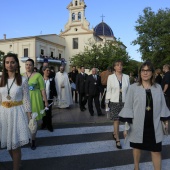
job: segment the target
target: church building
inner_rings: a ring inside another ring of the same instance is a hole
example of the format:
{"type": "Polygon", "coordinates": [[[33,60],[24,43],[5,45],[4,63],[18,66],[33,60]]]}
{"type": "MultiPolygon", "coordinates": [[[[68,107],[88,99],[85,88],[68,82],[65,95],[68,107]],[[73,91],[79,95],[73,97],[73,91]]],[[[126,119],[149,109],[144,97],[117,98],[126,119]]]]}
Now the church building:
{"type": "MultiPolygon", "coordinates": [[[[6,38],[6,36],[4,33],[4,39],[0,39],[0,50],[6,53],[11,52],[18,54],[20,62],[21,68],[21,72],[25,72],[25,62],[28,58],[32,58],[35,62],[35,65],[38,69],[46,59],[47,61],[48,59],[49,65],[57,66],[64,64],[67,72],[70,71],[70,59],[75,55],[79,53],[84,51],[84,47],[91,43],[104,43],[107,41],[116,41],[116,39],[111,28],[103,21],[97,25],[93,30],[89,28],[90,24],[88,20],[86,20],[85,13],[86,5],[84,0],[72,0],[67,7],[69,14],[68,21],[65,25],[64,29],[59,35],[55,34],[39,35],[26,37],[6,38]]],[[[123,45],[122,43],[122,48],[127,48],[123,45]]],[[[55,67],[57,71],[59,69],[55,67]]]]}

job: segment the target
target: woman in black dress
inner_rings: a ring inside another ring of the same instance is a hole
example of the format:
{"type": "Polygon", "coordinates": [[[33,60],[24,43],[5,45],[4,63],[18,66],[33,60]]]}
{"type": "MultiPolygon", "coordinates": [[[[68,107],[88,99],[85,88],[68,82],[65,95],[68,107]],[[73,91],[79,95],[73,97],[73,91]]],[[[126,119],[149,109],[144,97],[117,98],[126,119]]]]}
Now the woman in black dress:
{"type": "Polygon", "coordinates": [[[154,170],[161,170],[161,153],[162,147],[163,133],[162,122],[167,130],[168,128],[168,119],[170,119],[170,112],[166,105],[164,96],[160,85],[156,84],[154,80],[155,76],[154,75],[154,71],[153,67],[151,63],[147,61],[143,63],[139,71],[139,82],[131,85],[127,93],[124,107],[120,113],[120,121],[127,122],[124,124],[129,125],[130,130],[126,125],[125,127],[124,136],[128,138],[130,142],[130,146],[133,148],[134,166],[135,170],[139,170],[139,165],[141,150],[146,150],[151,152],[152,162],[153,162],[154,170]]]}

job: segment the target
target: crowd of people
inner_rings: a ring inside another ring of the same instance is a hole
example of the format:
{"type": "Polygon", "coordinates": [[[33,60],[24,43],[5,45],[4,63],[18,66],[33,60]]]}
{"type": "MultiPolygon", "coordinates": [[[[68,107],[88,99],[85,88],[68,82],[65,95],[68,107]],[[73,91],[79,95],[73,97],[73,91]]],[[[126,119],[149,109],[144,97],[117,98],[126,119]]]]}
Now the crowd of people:
{"type": "Polygon", "coordinates": [[[95,104],[96,110],[98,116],[104,116],[103,108],[109,113],[109,117],[113,122],[113,131],[112,136],[118,149],[122,149],[119,137],[119,127],[120,121],[125,123],[124,137],[130,141],[130,145],[133,149],[134,169],[139,170],[139,166],[141,150],[146,150],[151,152],[152,161],[155,170],[161,170],[161,155],[163,135],[168,128],[168,121],[170,118],[170,66],[167,64],[163,66],[164,76],[159,69],[155,70],[151,62],[149,61],[144,62],[139,69],[138,80],[133,77],[133,72],[128,75],[123,73],[123,62],[120,60],[115,61],[112,67],[109,67],[99,75],[97,68],[92,68],[92,73],[89,75],[85,73],[85,67],[81,65],[79,72],[74,65],[71,72],[67,73],[63,65],[59,66],[59,71],[55,72],[54,67],[50,67],[48,62],[44,62],[39,72],[34,66],[34,60],[28,59],[25,63],[25,73],[20,74],[20,65],[16,54],[8,53],[3,60],[3,70],[0,82],[0,142],[2,148],[7,148],[13,161],[13,170],[19,170],[21,162],[21,147],[30,142],[30,146],[32,150],[36,150],[36,136],[37,130],[35,125],[40,124],[41,129],[47,129],[53,133],[52,118],[52,106],[54,102],[58,108],[63,109],[67,108],[71,110],[71,106],[74,102],[79,104],[80,111],[83,112],[87,109],[86,104],[88,105],[89,116],[93,116],[96,114],[93,108],[93,103],[95,104]],[[28,125],[33,119],[33,113],[36,114],[33,127],[35,127],[34,133],[30,130],[28,125]]]}

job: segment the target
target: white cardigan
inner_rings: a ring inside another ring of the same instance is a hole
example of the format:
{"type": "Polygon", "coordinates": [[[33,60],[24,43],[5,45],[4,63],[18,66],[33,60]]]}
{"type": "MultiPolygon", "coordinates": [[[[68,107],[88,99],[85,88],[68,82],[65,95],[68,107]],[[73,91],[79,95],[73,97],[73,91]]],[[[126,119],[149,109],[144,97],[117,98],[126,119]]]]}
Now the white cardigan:
{"type": "MultiPolygon", "coordinates": [[[[110,75],[108,76],[107,85],[106,98],[104,99],[109,100],[112,102],[119,102],[119,95],[120,89],[118,80],[115,74],[110,75]]],[[[125,74],[122,74],[122,102],[125,102],[125,99],[128,88],[130,84],[129,80],[129,76],[125,74]]]]}

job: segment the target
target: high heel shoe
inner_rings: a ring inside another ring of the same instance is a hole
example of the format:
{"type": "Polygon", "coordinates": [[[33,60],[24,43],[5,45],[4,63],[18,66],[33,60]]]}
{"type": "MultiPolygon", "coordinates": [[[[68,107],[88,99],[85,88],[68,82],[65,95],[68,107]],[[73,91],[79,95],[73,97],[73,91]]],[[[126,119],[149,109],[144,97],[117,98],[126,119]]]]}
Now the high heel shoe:
{"type": "Polygon", "coordinates": [[[122,147],[120,143],[120,141],[116,141],[116,146],[118,149],[122,149],[122,147]],[[118,145],[118,143],[119,143],[119,144],[118,145]]]}
{"type": "Polygon", "coordinates": [[[113,138],[116,142],[116,138],[114,133],[112,133],[113,138]]]}

